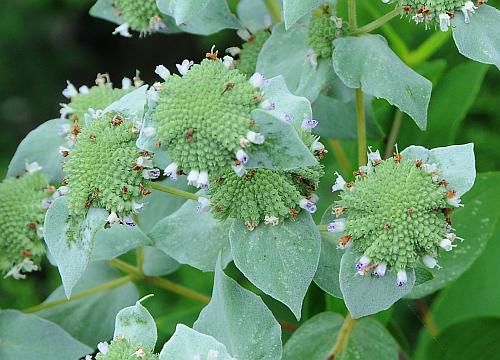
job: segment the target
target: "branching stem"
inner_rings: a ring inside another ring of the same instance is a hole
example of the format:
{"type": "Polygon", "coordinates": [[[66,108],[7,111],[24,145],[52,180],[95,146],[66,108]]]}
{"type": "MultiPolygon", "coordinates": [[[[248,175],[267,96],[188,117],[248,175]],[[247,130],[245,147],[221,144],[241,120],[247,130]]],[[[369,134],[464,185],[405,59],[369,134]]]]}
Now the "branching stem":
{"type": "Polygon", "coordinates": [[[392,156],[393,154],[394,147],[396,143],[399,132],[403,117],[403,112],[402,112],[398,109],[396,109],[396,110],[389,137],[386,146],[384,157],[386,159],[392,156]]]}
{"type": "Polygon", "coordinates": [[[153,189],[167,193],[180,197],[191,200],[198,200],[199,196],[195,194],[185,191],[174,188],[154,182],[152,182],[148,185],[153,189]]]}
{"type": "Polygon", "coordinates": [[[352,33],[356,32],[357,30],[357,23],[356,4],[356,0],[348,0],[348,14],[349,26],[352,33]]]}
{"type": "Polygon", "coordinates": [[[352,33],[352,35],[362,35],[360,34],[368,33],[380,27],[389,21],[396,17],[400,15],[400,10],[398,9],[394,9],[373,21],[359,28],[352,33]]]}

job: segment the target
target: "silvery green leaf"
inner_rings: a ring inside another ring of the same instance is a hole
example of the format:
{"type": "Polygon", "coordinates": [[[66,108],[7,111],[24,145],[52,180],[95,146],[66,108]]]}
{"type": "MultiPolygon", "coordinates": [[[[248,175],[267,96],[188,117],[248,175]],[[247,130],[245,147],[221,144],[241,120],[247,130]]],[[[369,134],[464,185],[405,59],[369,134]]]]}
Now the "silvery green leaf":
{"type": "Polygon", "coordinates": [[[187,264],[203,271],[213,271],[215,266],[218,254],[222,251],[223,255],[223,265],[226,266],[231,260],[231,256],[229,248],[229,230],[232,222],[231,220],[223,221],[216,220],[209,212],[198,212],[197,208],[198,204],[196,201],[187,201],[185,204],[172,214],[159,221],[149,234],[154,242],[154,246],[173,258],[181,264],[187,264]]]}
{"type": "Polygon", "coordinates": [[[301,315],[302,302],[317,269],[320,253],[320,236],[315,223],[309,213],[302,211],[297,220],[287,220],[274,226],[262,224],[251,231],[247,230],[242,220],[235,221],[230,233],[231,249],[235,264],[246,277],[256,286],[264,292],[288,306],[299,320],[301,315]]]}
{"type": "Polygon", "coordinates": [[[175,333],[163,347],[159,356],[159,360],[169,360],[174,359],[179,360],[208,359],[207,354],[218,354],[217,360],[235,360],[229,354],[225,346],[212,337],[198,332],[182,324],[178,324],[175,333]]]}
{"type": "Polygon", "coordinates": [[[292,27],[290,30],[286,31],[282,22],[273,28],[272,34],[265,43],[259,55],[256,68],[257,72],[261,73],[268,78],[274,77],[282,75],[285,80],[287,85],[291,92],[297,95],[306,97],[313,102],[323,88],[328,87],[333,74],[331,62],[319,59],[317,67],[313,66],[308,57],[310,49],[307,42],[308,34],[308,23],[299,23],[292,27]]]}
{"type": "Polygon", "coordinates": [[[449,183],[449,188],[454,189],[461,196],[471,189],[474,183],[476,175],[475,165],[474,146],[471,142],[469,144],[440,147],[429,150],[421,146],[410,146],[401,152],[401,156],[414,160],[421,160],[425,163],[429,164],[436,163],[439,169],[441,178],[446,179],[449,183]]]}
{"type": "Polygon", "coordinates": [[[363,92],[379,98],[384,98],[391,104],[396,105],[399,109],[412,117],[420,129],[425,130],[427,119],[427,111],[431,95],[432,83],[414,71],[402,62],[396,54],[392,51],[383,37],[379,35],[366,35],[356,37],[350,36],[334,40],[333,63],[334,70],[346,85],[352,88],[362,88],[363,92]]]}
{"type": "MultiPolygon", "coordinates": [[[[134,304],[140,296],[134,284],[130,282],[118,287],[104,291],[54,307],[37,312],[36,315],[58,324],[76,339],[92,347],[99,342],[112,337],[113,333],[116,314],[123,308],[134,304]]],[[[103,262],[95,262],[89,266],[74,289],[74,293],[79,293],[116,279],[120,276],[119,272],[103,262]]],[[[64,298],[64,288],[60,285],[43,303],[49,303],[64,298]]]]}
{"type": "Polygon", "coordinates": [[[77,359],[91,353],[93,349],[77,341],[59,326],[47,320],[43,319],[31,314],[24,314],[18,311],[12,310],[0,310],[0,358],[3,360],[31,360],[54,359],[55,356],[60,359],[77,359]]]}
{"type": "Polygon", "coordinates": [[[140,303],[152,295],[149,295],[137,301],[135,305],[122,309],[116,316],[114,337],[122,336],[132,344],[143,347],[148,350],[153,351],[155,347],[157,339],[157,330],[155,322],[149,311],[140,303]]]}
{"type": "Polygon", "coordinates": [[[166,254],[161,250],[157,248],[150,246],[144,246],[143,249],[143,272],[148,276],[160,276],[167,275],[174,272],[178,269],[180,265],[177,261],[166,254]]]}
{"type": "Polygon", "coordinates": [[[343,322],[343,318],[340,314],[329,312],[323,312],[312,317],[300,326],[292,335],[285,345],[283,351],[283,360],[323,360],[327,359],[332,349],[335,344],[341,327],[343,322]]]}
{"type": "Polygon", "coordinates": [[[500,11],[494,7],[486,5],[482,5],[477,9],[475,14],[470,16],[471,18],[470,23],[465,23],[463,13],[457,12],[455,17],[452,21],[452,30],[455,43],[460,53],[465,56],[473,60],[484,63],[494,65],[500,70],[500,34],[498,30],[500,22],[500,11]]]}
{"type": "MultiPolygon", "coordinates": [[[[203,10],[198,12],[197,16],[191,17],[188,21],[176,24],[179,29],[185,32],[203,35],[208,35],[227,28],[233,29],[237,29],[241,27],[241,25],[237,18],[232,14],[225,0],[209,0],[203,10]]],[[[157,6],[161,12],[168,15],[172,15],[172,8],[171,6],[174,0],[157,0],[157,6]]],[[[191,6],[194,6],[195,0],[183,0],[181,1],[174,1],[180,4],[186,2],[192,2],[191,6]]],[[[203,4],[207,1],[203,0],[203,4]]]]}
{"type": "Polygon", "coordinates": [[[266,17],[270,17],[269,13],[263,1],[261,0],[242,0],[238,3],[236,12],[241,23],[243,27],[247,29],[253,33],[257,31],[266,27],[265,21],[266,17]]]}
{"type": "Polygon", "coordinates": [[[240,360],[262,360],[267,359],[271,360],[280,359],[282,354],[281,333],[281,328],[271,312],[266,306],[260,297],[240,286],[236,281],[225,275],[222,269],[219,256],[216,268],[212,298],[210,302],[201,312],[193,327],[196,331],[212,336],[225,345],[232,356],[240,360]]]}
{"type": "Polygon", "coordinates": [[[14,176],[24,175],[26,163],[37,162],[42,166],[44,172],[52,183],[59,183],[63,177],[62,164],[63,158],[59,151],[59,146],[68,146],[66,137],[58,134],[58,128],[64,125],[68,126],[71,124],[69,120],[63,119],[53,119],[42,124],[28,134],[20,143],[8,167],[7,177],[14,176]]]}
{"type": "Polygon", "coordinates": [[[250,153],[250,159],[246,166],[248,168],[253,168],[286,169],[292,169],[316,165],[317,161],[312,154],[299,137],[293,125],[286,121],[276,117],[268,111],[257,109],[252,112],[252,117],[256,122],[260,131],[265,137],[265,142],[252,149],[250,153]]]}
{"type": "Polygon", "coordinates": [[[199,15],[206,8],[210,1],[211,0],[164,0],[160,2],[162,3],[161,8],[163,12],[171,16],[175,19],[177,25],[185,23],[192,18],[199,15]]]}
{"type": "Polygon", "coordinates": [[[85,271],[91,256],[93,238],[95,233],[104,226],[108,213],[102,209],[90,208],[84,220],[74,232],[74,238],[70,240],[67,234],[70,227],[68,222],[69,218],[68,198],[64,196],[55,200],[46,213],[44,225],[44,238],[49,250],[58,266],[66,296],[69,298],[74,287],[85,271]]]}
{"type": "Polygon", "coordinates": [[[284,21],[286,26],[286,31],[300,19],[304,16],[310,13],[312,9],[320,5],[326,1],[323,0],[283,0],[284,21]]]}
{"type": "Polygon", "coordinates": [[[139,88],[125,95],[105,108],[102,113],[117,112],[126,116],[128,121],[137,122],[141,123],[144,114],[146,103],[146,91],[148,87],[147,85],[144,85],[139,88]]]}
{"type": "Polygon", "coordinates": [[[358,274],[354,266],[361,256],[352,247],[347,250],[341,260],[340,275],[340,288],[346,305],[353,318],[358,318],[376,313],[387,309],[393,305],[398,300],[410,292],[415,282],[415,275],[413,270],[407,269],[407,284],[401,287],[397,287],[396,273],[391,270],[387,271],[385,276],[378,278],[372,277],[371,274],[361,275],[358,274]]]}
{"type": "MultiPolygon", "coordinates": [[[[317,270],[313,280],[323,290],[333,296],[338,298],[342,298],[342,294],[340,288],[340,279],[339,281],[340,265],[341,259],[345,251],[341,249],[337,248],[341,233],[321,232],[321,251],[317,270]]],[[[321,220],[321,224],[325,225],[333,221],[335,218],[331,210],[332,206],[329,206],[325,212],[321,220]]]]}
{"type": "Polygon", "coordinates": [[[132,227],[127,225],[119,224],[114,224],[110,226],[111,227],[99,229],[96,233],[94,237],[91,257],[93,261],[104,260],[109,260],[117,257],[139,246],[152,245],[152,240],[137,226],[132,227]]]}

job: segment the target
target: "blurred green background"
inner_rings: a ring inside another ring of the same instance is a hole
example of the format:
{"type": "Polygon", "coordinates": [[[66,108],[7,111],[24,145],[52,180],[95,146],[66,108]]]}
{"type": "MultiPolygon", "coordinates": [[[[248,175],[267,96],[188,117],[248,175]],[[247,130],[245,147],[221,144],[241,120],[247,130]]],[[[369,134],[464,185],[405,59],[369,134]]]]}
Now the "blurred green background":
{"type": "MultiPolygon", "coordinates": [[[[59,116],[59,102],[66,102],[61,93],[68,79],[77,86],[93,84],[97,73],[109,72],[113,82],[119,86],[123,76],[132,77],[138,68],[144,81],[151,83],[155,80],[154,67],[161,63],[172,69],[185,58],[199,61],[213,44],[222,51],[229,46],[239,45],[241,41],[233,31],[224,31],[206,38],[188,34],[154,35],[141,40],[137,36],[128,39],[111,35],[115,25],[89,16],[88,11],[94,1],[85,0],[1,0],[0,6],[0,139],[2,146],[0,157],[0,176],[4,176],[9,162],[22,138],[33,128],[45,121],[59,116]]],[[[413,143],[431,147],[456,143],[474,142],[478,172],[500,171],[500,72],[494,67],[475,63],[459,55],[452,40],[448,38],[441,49],[427,61],[415,69],[433,81],[434,87],[429,116],[429,128],[427,133],[420,132],[408,118],[404,118],[398,142],[401,149],[413,143]]],[[[53,267],[45,263],[44,270],[24,281],[0,280],[0,308],[24,308],[42,302],[60,283],[59,275],[53,267]]],[[[161,328],[160,333],[164,338],[171,334],[176,322],[190,323],[195,319],[202,306],[165,293],[165,297],[152,299],[152,311],[161,328]],[[161,300],[168,299],[168,312],[161,300]]],[[[392,311],[377,316],[384,320],[407,351],[415,344],[415,335],[424,323],[422,312],[413,301],[401,301],[392,311]],[[405,335],[399,334],[403,328],[405,335]]],[[[500,276],[493,253],[499,251],[500,235],[498,230],[484,253],[473,267],[445,292],[457,292],[482,279],[483,270],[500,276]]],[[[313,284],[304,304],[304,319],[326,309],[344,311],[342,302],[326,296],[313,284]]],[[[390,23],[393,29],[405,42],[410,49],[414,49],[435,32],[416,27],[405,20],[395,19],[390,23]]],[[[212,276],[183,266],[172,278],[208,294],[211,290],[212,276]]],[[[334,170],[340,169],[331,148],[325,162],[327,172],[320,191],[322,199],[317,219],[333,200],[329,192],[334,170]]],[[[377,100],[373,102],[375,115],[385,134],[389,133],[394,110],[383,101],[377,100]]],[[[374,5],[365,6],[364,0],[360,3],[360,24],[366,23],[373,19],[375,13],[382,14],[388,9],[379,2],[373,0],[374,5]]],[[[266,301],[280,318],[294,323],[292,316],[284,307],[266,297],[266,301]]],[[[351,163],[355,165],[356,145],[354,141],[343,141],[342,145],[351,163]]],[[[247,287],[257,292],[234,267],[230,267],[229,273],[247,287]]],[[[492,303],[487,308],[486,315],[500,315],[500,304],[492,303]]],[[[369,143],[384,150],[384,140],[377,139],[369,143]]],[[[428,305],[436,298],[434,294],[423,302],[428,305]]],[[[486,298],[496,295],[487,292],[481,295],[486,298]]],[[[153,289],[141,289],[143,295],[153,289]]],[[[498,7],[498,0],[488,4],[498,7]]],[[[236,0],[231,2],[234,9],[236,0]]]]}

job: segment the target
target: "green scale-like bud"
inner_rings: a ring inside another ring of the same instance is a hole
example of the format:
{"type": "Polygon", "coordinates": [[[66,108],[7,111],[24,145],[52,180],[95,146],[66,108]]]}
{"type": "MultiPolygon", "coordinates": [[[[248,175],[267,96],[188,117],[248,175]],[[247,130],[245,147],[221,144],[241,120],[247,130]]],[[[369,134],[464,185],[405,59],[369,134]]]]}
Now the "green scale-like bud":
{"type": "Polygon", "coordinates": [[[38,269],[41,260],[46,251],[42,241],[43,233],[43,226],[46,209],[50,204],[49,198],[53,191],[49,185],[47,177],[39,171],[31,173],[27,173],[18,178],[7,178],[0,185],[0,219],[0,274],[18,279],[26,277],[21,272],[29,272],[38,269]]]}
{"type": "Polygon", "coordinates": [[[211,196],[211,206],[214,216],[219,219],[233,218],[238,219],[243,219],[247,228],[252,231],[263,220],[266,224],[275,225],[288,218],[296,219],[301,208],[313,213],[317,209],[312,193],[316,189],[323,172],[321,165],[313,167],[288,171],[279,171],[261,168],[249,170],[241,177],[229,170],[213,182],[207,193],[211,196]]]}
{"type": "MultiPolygon", "coordinates": [[[[401,13],[410,17],[416,24],[425,23],[426,28],[430,25],[434,27],[439,27],[441,31],[447,31],[451,24],[451,19],[454,18],[456,12],[460,11],[463,13],[466,23],[470,23],[470,15],[475,13],[475,10],[478,8],[472,1],[468,0],[397,0],[397,6],[401,11],[401,13]]],[[[478,0],[476,5],[480,6],[487,1],[482,0],[478,0]]]]}
{"type": "Polygon", "coordinates": [[[108,344],[106,343],[100,343],[98,347],[100,351],[96,356],[95,360],[158,360],[158,355],[150,351],[139,346],[135,346],[130,343],[127,339],[121,337],[115,339],[108,344]]]}
{"type": "Polygon", "coordinates": [[[258,57],[261,50],[264,44],[271,35],[269,30],[265,29],[266,30],[259,30],[252,34],[246,42],[242,46],[242,48],[239,53],[239,59],[237,65],[238,70],[249,77],[255,73],[257,62],[258,57]]]}
{"type": "Polygon", "coordinates": [[[377,152],[369,155],[376,155],[367,167],[362,167],[353,183],[346,183],[339,175],[332,191],[342,190],[333,210],[336,215],[341,217],[328,225],[328,230],[334,232],[343,232],[344,236],[340,240],[341,247],[352,244],[363,255],[355,266],[362,274],[374,269],[373,275],[383,276],[387,268],[398,272],[398,286],[406,283],[405,268],[414,268],[419,257],[429,268],[437,265],[435,258],[440,247],[448,252],[452,247],[451,242],[457,237],[451,231],[447,218],[451,210],[450,204],[458,205],[453,202],[457,192],[448,189],[446,180],[438,181],[438,171],[436,165],[423,164],[421,160],[416,162],[402,160],[400,153],[387,160],[381,160],[377,152]]]}
{"type": "Polygon", "coordinates": [[[308,41],[309,45],[314,51],[317,57],[326,58],[331,58],[333,50],[332,42],[339,34],[342,28],[342,20],[334,15],[333,11],[330,5],[323,5],[322,7],[313,11],[309,27],[309,34],[308,41]]]}
{"type": "Polygon", "coordinates": [[[141,205],[135,201],[150,193],[145,188],[145,179],[151,179],[159,176],[159,169],[153,169],[149,153],[141,152],[136,146],[139,130],[134,124],[119,114],[113,113],[107,113],[88,122],[78,134],[74,147],[65,154],[67,161],[64,168],[67,175],[65,179],[69,188],[69,209],[72,216],[81,217],[86,215],[87,209],[91,206],[105,209],[109,212],[118,215],[129,215],[141,205]]]}
{"type": "Polygon", "coordinates": [[[135,88],[131,86],[131,80],[125,77],[122,82],[123,88],[114,88],[107,74],[99,74],[96,80],[96,85],[92,87],[83,86],[78,90],[69,82],[62,94],[71,100],[69,104],[63,104],[60,113],[63,118],[70,115],[71,119],[76,120],[83,124],[84,118],[84,114],[88,113],[89,109],[100,110],[104,109],[112,103],[116,101],[128,93],[135,89],[135,88]]]}
{"type": "Polygon", "coordinates": [[[162,146],[165,146],[172,161],[170,168],[175,169],[167,172],[183,171],[187,175],[190,183],[198,183],[201,188],[208,184],[207,173],[217,174],[232,165],[244,165],[249,159],[243,148],[263,143],[264,139],[262,135],[253,131],[257,129],[250,113],[260,105],[271,104],[268,100],[262,101],[261,91],[238,70],[231,70],[219,59],[210,60],[206,59],[188,70],[191,64],[186,59],[180,67],[183,76],[172,75],[167,78],[161,88],[155,114],[156,132],[162,146]],[[198,173],[202,179],[198,180],[198,173]]]}
{"type": "Polygon", "coordinates": [[[117,11],[117,14],[125,19],[125,26],[119,27],[115,30],[115,33],[119,33],[123,36],[129,37],[128,28],[134,31],[140,32],[141,36],[164,29],[166,26],[161,17],[161,14],[156,4],[156,0],[143,0],[139,1],[135,0],[113,0],[113,4],[117,11]]]}

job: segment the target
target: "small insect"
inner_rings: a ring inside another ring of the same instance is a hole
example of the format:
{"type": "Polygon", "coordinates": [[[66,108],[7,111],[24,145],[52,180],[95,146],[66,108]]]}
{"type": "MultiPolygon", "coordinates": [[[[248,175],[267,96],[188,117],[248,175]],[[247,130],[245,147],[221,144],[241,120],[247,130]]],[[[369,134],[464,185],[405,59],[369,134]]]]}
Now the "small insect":
{"type": "Polygon", "coordinates": [[[423,164],[423,161],[421,160],[417,160],[415,161],[415,165],[417,168],[421,168],[423,164]]]}
{"type": "Polygon", "coordinates": [[[195,134],[196,130],[195,128],[191,128],[187,130],[185,134],[185,138],[188,142],[192,142],[195,134]]]}
{"type": "Polygon", "coordinates": [[[338,244],[342,248],[346,247],[349,242],[352,238],[352,236],[350,235],[345,235],[341,237],[338,244]]]}
{"type": "Polygon", "coordinates": [[[92,134],[89,136],[89,140],[93,142],[97,141],[96,140],[96,135],[92,134]]]}
{"type": "Polygon", "coordinates": [[[33,222],[29,222],[27,225],[28,228],[32,230],[36,230],[37,228],[37,224],[33,222]]]}
{"type": "Polygon", "coordinates": [[[235,83],[228,83],[225,88],[221,93],[222,96],[226,91],[233,89],[235,87],[235,83]]]}
{"type": "Polygon", "coordinates": [[[116,127],[122,124],[124,119],[123,118],[123,117],[117,114],[118,115],[113,116],[112,121],[111,119],[111,124],[116,127]]]}
{"type": "Polygon", "coordinates": [[[21,254],[22,257],[31,257],[32,255],[32,254],[31,250],[27,249],[26,249],[22,251],[21,254]]]}
{"type": "Polygon", "coordinates": [[[299,213],[297,209],[293,208],[292,208],[289,213],[289,214],[292,219],[296,219],[297,218],[299,213]]]}
{"type": "Polygon", "coordinates": [[[438,185],[443,186],[445,187],[449,185],[449,182],[446,180],[445,179],[441,180],[438,184],[438,185]]]}
{"type": "Polygon", "coordinates": [[[62,156],[65,157],[69,156],[69,151],[67,150],[62,150],[60,151],[62,156]]]}
{"type": "Polygon", "coordinates": [[[412,6],[408,4],[404,6],[403,7],[403,11],[407,14],[409,14],[412,10],[412,6]]]}

